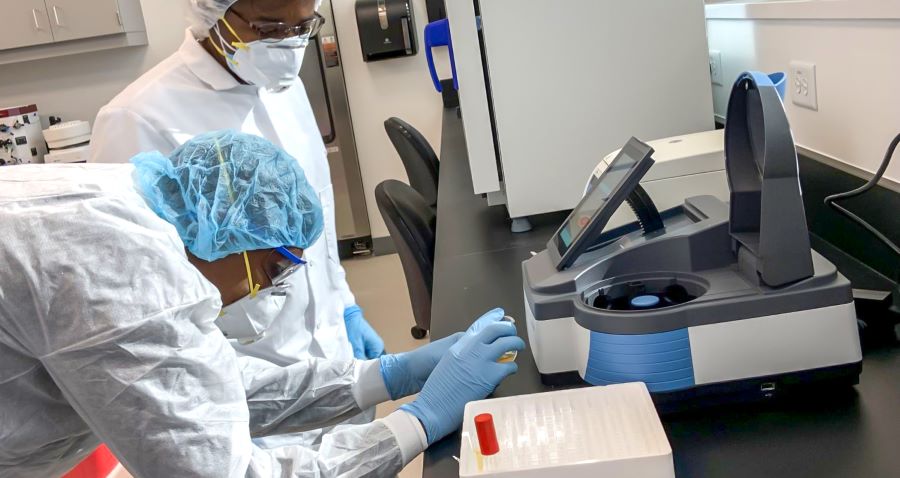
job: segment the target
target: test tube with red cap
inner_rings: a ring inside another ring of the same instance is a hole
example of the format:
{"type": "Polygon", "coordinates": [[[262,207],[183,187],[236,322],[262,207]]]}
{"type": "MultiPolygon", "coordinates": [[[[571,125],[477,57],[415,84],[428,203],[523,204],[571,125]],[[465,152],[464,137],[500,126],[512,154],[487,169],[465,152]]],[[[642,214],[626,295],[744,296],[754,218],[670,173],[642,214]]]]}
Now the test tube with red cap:
{"type": "Polygon", "coordinates": [[[500,450],[493,419],[492,414],[485,413],[476,416],[474,420],[480,448],[481,454],[485,456],[491,456],[497,454],[500,450]]]}

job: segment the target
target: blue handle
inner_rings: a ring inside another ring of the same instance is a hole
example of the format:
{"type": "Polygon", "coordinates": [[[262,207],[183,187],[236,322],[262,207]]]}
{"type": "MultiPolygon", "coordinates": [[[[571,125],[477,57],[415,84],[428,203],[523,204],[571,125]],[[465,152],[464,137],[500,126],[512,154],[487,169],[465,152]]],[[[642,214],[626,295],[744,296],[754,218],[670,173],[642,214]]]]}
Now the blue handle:
{"type": "Polygon", "coordinates": [[[773,84],[782,100],[783,101],[785,97],[786,89],[786,76],[784,72],[776,72],[768,75],[773,84]]]}
{"type": "Polygon", "coordinates": [[[432,50],[436,47],[444,46],[448,47],[454,84],[454,89],[459,89],[454,55],[448,19],[443,19],[428,24],[425,29],[425,40],[426,56],[432,80],[435,87],[438,92],[442,92],[442,87],[436,71],[432,50]]]}
{"type": "Polygon", "coordinates": [[[767,74],[757,71],[748,71],[743,73],[737,78],[736,85],[746,79],[752,79],[757,86],[773,86],[783,102],[785,97],[786,89],[786,74],[783,72],[778,72],[767,74]]]}

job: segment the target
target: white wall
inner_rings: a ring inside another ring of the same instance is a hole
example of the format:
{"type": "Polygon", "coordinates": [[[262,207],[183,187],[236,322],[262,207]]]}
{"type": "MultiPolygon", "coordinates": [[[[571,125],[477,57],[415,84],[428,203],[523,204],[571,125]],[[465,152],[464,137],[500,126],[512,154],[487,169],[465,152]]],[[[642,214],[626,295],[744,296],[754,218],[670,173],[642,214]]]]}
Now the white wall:
{"type": "MultiPolygon", "coordinates": [[[[430,78],[424,51],[424,28],[428,21],[425,0],[414,0],[419,46],[419,53],[415,56],[370,63],[363,62],[355,15],[354,0],[332,0],[337,27],[353,122],[373,237],[388,237],[389,233],[381,218],[374,196],[375,187],[387,178],[408,181],[403,166],[384,130],[383,121],[392,116],[400,117],[422,132],[440,155],[442,112],[443,108],[440,94],[435,91],[430,78]]],[[[445,78],[449,73],[445,53],[435,51],[436,60],[441,59],[439,70],[445,78]]]]}
{"type": "MultiPolygon", "coordinates": [[[[889,0],[837,0],[828,2],[812,0],[805,2],[712,6],[707,6],[709,48],[721,51],[725,78],[735,78],[743,70],[788,71],[790,62],[796,60],[816,63],[819,110],[814,111],[793,105],[789,86],[785,103],[796,141],[801,146],[870,172],[877,169],[888,143],[900,130],[900,2],[889,0]]],[[[716,114],[724,116],[731,87],[714,85],[716,114]]],[[[900,181],[900,161],[894,161],[886,176],[894,181],[900,181]]]]}
{"type": "Polygon", "coordinates": [[[60,116],[67,120],[80,119],[93,121],[99,109],[139,76],[176,50],[182,41],[186,24],[187,0],[141,0],[149,38],[148,46],[125,48],[68,56],[0,66],[0,107],[36,103],[45,119],[50,115],[60,116]]]}

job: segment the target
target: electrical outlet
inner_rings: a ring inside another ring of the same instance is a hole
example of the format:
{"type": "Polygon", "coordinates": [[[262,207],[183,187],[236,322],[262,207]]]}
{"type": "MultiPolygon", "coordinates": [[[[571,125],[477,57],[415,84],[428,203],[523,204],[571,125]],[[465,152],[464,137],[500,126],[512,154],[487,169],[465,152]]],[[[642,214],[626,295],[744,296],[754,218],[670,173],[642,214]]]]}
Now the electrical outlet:
{"type": "Polygon", "coordinates": [[[808,108],[814,111],[818,111],[816,73],[816,68],[815,64],[808,62],[793,61],[790,65],[791,70],[790,87],[792,95],[792,102],[797,105],[808,108]]]}
{"type": "Polygon", "coordinates": [[[709,50],[709,63],[711,80],[713,84],[725,86],[723,78],[724,74],[722,70],[722,56],[720,51],[714,50],[709,50]]]}

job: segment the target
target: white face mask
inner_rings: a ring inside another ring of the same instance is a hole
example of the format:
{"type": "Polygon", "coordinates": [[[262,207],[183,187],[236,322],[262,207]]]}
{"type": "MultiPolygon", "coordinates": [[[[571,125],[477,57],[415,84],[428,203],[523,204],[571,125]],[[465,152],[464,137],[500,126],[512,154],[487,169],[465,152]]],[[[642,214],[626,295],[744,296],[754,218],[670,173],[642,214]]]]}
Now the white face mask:
{"type": "Polygon", "coordinates": [[[238,340],[243,345],[249,345],[263,338],[266,331],[280,314],[284,308],[291,285],[286,282],[260,291],[255,297],[247,296],[223,308],[219,317],[215,322],[216,326],[223,332],[227,339],[238,340]]]}
{"type": "Polygon", "coordinates": [[[273,90],[282,90],[291,86],[298,77],[309,40],[305,37],[292,37],[269,43],[256,41],[236,46],[229,45],[224,39],[216,26],[215,30],[219,38],[219,42],[223,52],[226,52],[228,66],[236,75],[247,83],[273,90]]]}

